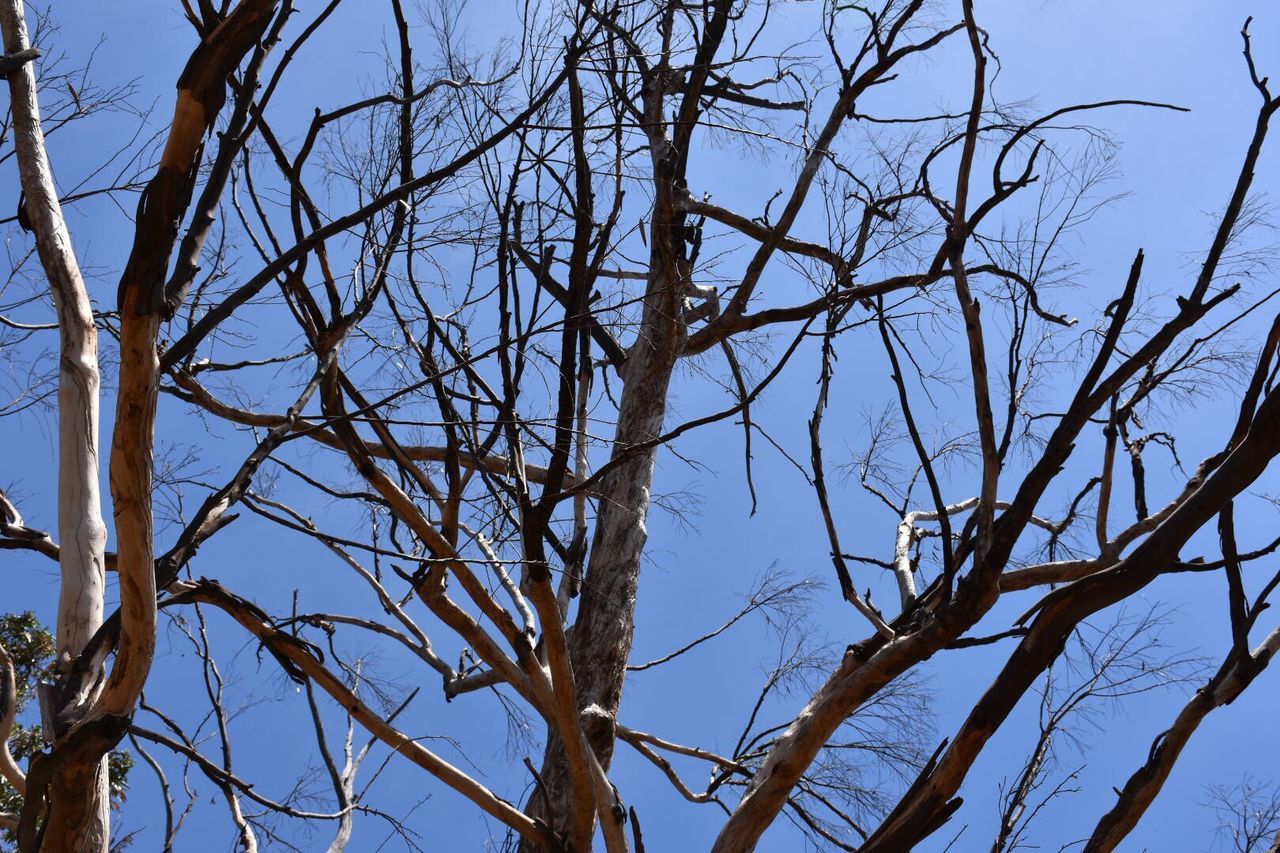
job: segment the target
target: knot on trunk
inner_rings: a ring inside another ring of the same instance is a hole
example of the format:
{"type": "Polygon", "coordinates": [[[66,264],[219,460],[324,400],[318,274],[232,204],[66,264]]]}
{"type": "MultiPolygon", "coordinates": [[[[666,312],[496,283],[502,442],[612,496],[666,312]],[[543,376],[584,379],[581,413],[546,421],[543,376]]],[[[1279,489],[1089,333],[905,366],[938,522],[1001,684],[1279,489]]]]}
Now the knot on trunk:
{"type": "Polygon", "coordinates": [[[580,714],[584,733],[593,749],[599,754],[601,750],[601,745],[610,745],[614,742],[616,729],[616,715],[610,712],[597,703],[592,703],[581,709],[580,714]]]}

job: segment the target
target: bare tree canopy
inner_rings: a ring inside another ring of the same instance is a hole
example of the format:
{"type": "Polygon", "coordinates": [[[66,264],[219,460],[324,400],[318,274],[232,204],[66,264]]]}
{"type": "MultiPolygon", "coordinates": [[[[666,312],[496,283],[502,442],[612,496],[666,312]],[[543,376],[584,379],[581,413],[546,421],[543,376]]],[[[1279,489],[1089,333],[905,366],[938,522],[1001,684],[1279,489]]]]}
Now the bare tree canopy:
{"type": "Polygon", "coordinates": [[[954,0],[529,0],[521,3],[181,0],[170,8],[51,10],[0,0],[9,106],[0,133],[0,179],[15,202],[0,293],[0,592],[0,848],[36,853],[187,849],[633,851],[1126,849],[1187,841],[1184,829],[1147,834],[1156,797],[1199,815],[1197,847],[1280,851],[1273,731],[1241,709],[1269,704],[1280,621],[1269,609],[1280,582],[1280,299],[1274,214],[1280,25],[1274,9],[1204,11],[1204,37],[1179,60],[1233,69],[1218,93],[1233,120],[1215,125],[1143,71],[1144,54],[1173,48],[1130,10],[1104,9],[1064,51],[1084,66],[1105,43],[1136,45],[1113,79],[1028,58],[1036,21],[1074,13],[954,0]],[[1204,174],[1171,174],[1163,164],[1179,135],[1203,135],[1204,174]],[[146,60],[146,81],[83,45],[102,30],[146,60]],[[1207,773],[1197,748],[1236,749],[1249,772],[1207,773]],[[1164,150],[1119,152],[1134,121],[1165,136],[1164,150]],[[1132,216],[1125,195],[1158,186],[1154,215],[1132,216]]]}

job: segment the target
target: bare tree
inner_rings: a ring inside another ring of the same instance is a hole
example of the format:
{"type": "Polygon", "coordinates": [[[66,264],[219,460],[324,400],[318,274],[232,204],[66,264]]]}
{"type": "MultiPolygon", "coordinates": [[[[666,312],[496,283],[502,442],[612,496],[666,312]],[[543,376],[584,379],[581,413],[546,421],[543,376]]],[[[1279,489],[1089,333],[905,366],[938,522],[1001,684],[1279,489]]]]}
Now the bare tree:
{"type": "MultiPolygon", "coordinates": [[[[1189,655],[1144,646],[1153,620],[1103,617],[1169,574],[1212,573],[1225,585],[1232,639],[1218,669],[1178,713],[1095,828],[1085,850],[1113,850],[1144,815],[1200,722],[1256,682],[1280,644],[1263,615],[1280,577],[1264,568],[1280,541],[1236,529],[1236,512],[1267,512],[1263,474],[1280,450],[1279,327],[1255,230],[1267,217],[1253,184],[1279,99],[1255,63],[1246,21],[1242,83],[1258,96],[1253,134],[1198,268],[1184,285],[1144,283],[1141,248],[1125,276],[1106,271],[1084,281],[1106,306],[1070,320],[1071,236],[1107,201],[1114,144],[1088,122],[1107,109],[1178,111],[1172,104],[1119,99],[1033,111],[992,94],[999,61],[971,0],[809,4],[809,38],[793,44],[769,0],[515,3],[510,30],[483,50],[467,43],[463,4],[369,4],[389,21],[381,83],[351,103],[317,103],[308,122],[288,107],[316,32],[340,26],[341,0],[302,10],[292,0],[182,1],[194,43],[158,150],[140,134],[109,162],[150,162],[146,180],[94,178],[81,193],[137,196],[115,304],[94,309],[47,154],[40,100],[49,89],[17,0],[1,2],[20,213],[44,276],[11,275],[55,320],[0,316],[31,371],[22,399],[58,398],[57,536],[27,524],[14,497],[0,496],[0,545],[60,564],[55,665],[39,691],[43,746],[24,769],[0,750],[0,770],[22,807],[0,817],[23,851],[106,851],[111,844],[107,757],[127,735],[157,780],[169,850],[205,783],[213,785],[243,851],[298,845],[320,826],[332,851],[373,830],[417,846],[411,811],[383,808],[373,787],[389,762],[410,763],[493,821],[522,850],[642,850],[645,820],[610,775],[619,740],[687,801],[720,812],[715,851],[750,851],[781,816],[818,847],[909,851],[949,821],[976,760],[1030,690],[1043,683],[1038,739],[1005,788],[994,849],[1016,849],[1044,796],[1056,742],[1095,699],[1114,701],[1188,678],[1189,655]],[[673,651],[649,661],[632,659],[651,510],[681,505],[654,478],[679,438],[741,425],[747,504],[759,504],[754,459],[775,450],[799,475],[787,484],[823,523],[832,594],[811,578],[767,572],[723,620],[670,628],[673,651]],[[711,710],[706,697],[671,697],[723,720],[731,750],[683,743],[627,715],[627,679],[719,647],[746,620],[767,625],[774,648],[752,706],[711,710]],[[224,669],[246,640],[296,685],[318,758],[305,774],[247,780],[235,732],[253,707],[224,669]],[[1012,648],[955,731],[934,749],[925,662],[1000,643],[1012,648]],[[439,684],[441,700],[505,720],[506,777],[495,784],[448,738],[433,739],[424,688],[439,684]],[[1211,387],[1233,396],[1213,451],[1186,474],[1171,406],[1211,387]],[[166,630],[198,659],[203,712],[142,699],[166,630]],[[963,106],[930,114],[880,106],[933,56],[963,54],[966,76],[944,82],[963,106]],[[799,418],[803,448],[774,437],[756,405],[774,389],[810,382],[816,364],[816,397],[799,418]],[[876,412],[864,428],[828,418],[847,386],[843,365],[888,367],[890,383],[857,391],[876,412]],[[748,203],[704,164],[726,148],[778,164],[748,203]],[[857,544],[844,511],[852,497],[884,514],[883,541],[857,544]],[[291,542],[291,558],[245,571],[266,536],[291,542]],[[1194,536],[1216,522],[1218,557],[1183,557],[1194,536]],[[831,641],[813,629],[818,609],[848,614],[831,641]],[[414,672],[409,680],[380,673],[373,645],[414,672]],[[102,404],[114,404],[105,470],[98,440],[102,404]],[[1174,474],[1148,473],[1151,452],[1172,455],[1174,474]],[[852,461],[830,450],[833,427],[857,450],[852,461]],[[109,475],[112,526],[103,523],[102,474],[109,475]],[[118,578],[119,607],[108,608],[108,573],[118,578]]],[[[11,673],[0,698],[0,743],[12,736],[18,703],[11,673]]]]}
{"type": "Polygon", "coordinates": [[[1238,786],[1214,786],[1209,789],[1209,803],[1219,818],[1218,833],[1224,849],[1247,853],[1254,851],[1272,851],[1280,840],[1280,800],[1273,785],[1262,784],[1246,777],[1238,786]]]}
{"type": "Polygon", "coordinates": [[[1158,634],[1168,623],[1167,617],[1150,609],[1136,618],[1121,612],[1114,623],[1099,630],[1084,622],[1074,633],[1061,658],[1045,673],[1039,712],[1039,731],[1023,769],[1002,789],[999,830],[992,848],[993,853],[1030,847],[1030,824],[1053,799],[1078,791],[1079,766],[1056,779],[1052,774],[1064,741],[1079,753],[1086,753],[1087,728],[1100,725],[1099,718],[1106,704],[1118,704],[1127,697],[1192,681],[1199,668],[1195,659],[1173,653],[1158,634]]]}

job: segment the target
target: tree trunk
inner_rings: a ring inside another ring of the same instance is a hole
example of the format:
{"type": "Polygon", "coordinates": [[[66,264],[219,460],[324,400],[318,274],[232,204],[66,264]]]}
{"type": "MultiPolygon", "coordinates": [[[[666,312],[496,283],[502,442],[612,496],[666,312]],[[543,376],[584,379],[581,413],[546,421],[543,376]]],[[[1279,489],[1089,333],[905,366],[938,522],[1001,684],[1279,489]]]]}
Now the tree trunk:
{"type": "MultiPolygon", "coordinates": [[[[568,634],[582,722],[588,740],[605,770],[609,768],[614,748],[616,720],[633,640],[635,610],[642,555],[647,538],[646,521],[658,447],[629,451],[634,446],[652,440],[662,433],[670,382],[681,341],[677,287],[665,276],[649,284],[638,341],[631,349],[625,367],[613,452],[614,456],[631,451],[628,458],[603,478],[598,495],[598,509],[588,568],[583,581],[576,619],[568,634]]],[[[558,833],[565,828],[559,823],[570,814],[568,772],[562,743],[554,733],[549,736],[541,772],[546,791],[535,790],[530,799],[529,813],[548,821],[558,833]]],[[[536,850],[527,841],[523,849],[536,850]]]]}
{"type": "Polygon", "coordinates": [[[109,850],[110,830],[106,759],[91,766],[77,764],[69,766],[52,781],[49,788],[49,806],[40,840],[40,850],[49,853],[104,853],[109,850]]]}
{"type": "MultiPolygon", "coordinates": [[[[58,494],[61,585],[57,627],[57,668],[62,674],[103,622],[106,529],[102,519],[99,480],[99,374],[96,330],[90,302],[63,217],[45,149],[33,65],[29,62],[8,74],[18,168],[25,199],[23,214],[35,237],[39,258],[50,284],[60,332],[59,389],[59,479],[58,494]]],[[[81,853],[99,853],[108,847],[109,821],[105,760],[60,776],[51,792],[56,799],[59,829],[45,842],[45,849],[81,853]]],[[[6,55],[15,55],[30,48],[21,0],[0,0],[0,18],[6,55]]],[[[68,722],[86,710],[92,695],[69,696],[69,707],[56,709],[68,722]]]]}

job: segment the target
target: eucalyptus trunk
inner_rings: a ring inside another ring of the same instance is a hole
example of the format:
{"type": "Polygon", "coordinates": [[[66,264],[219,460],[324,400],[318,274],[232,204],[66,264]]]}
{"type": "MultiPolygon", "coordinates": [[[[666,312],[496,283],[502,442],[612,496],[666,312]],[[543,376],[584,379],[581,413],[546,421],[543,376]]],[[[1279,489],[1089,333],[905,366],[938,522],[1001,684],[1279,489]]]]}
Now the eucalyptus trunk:
{"type": "MultiPolygon", "coordinates": [[[[106,529],[102,518],[99,479],[99,408],[100,380],[97,337],[91,305],[62,213],[44,143],[33,63],[27,62],[8,75],[18,168],[25,199],[23,214],[35,237],[39,258],[49,282],[60,333],[58,404],[59,460],[58,495],[59,558],[61,579],[56,639],[58,672],[62,676],[102,623],[104,607],[106,529]]],[[[108,849],[109,810],[105,759],[56,774],[51,791],[53,805],[41,848],[72,853],[99,853],[108,849]]],[[[3,0],[0,10],[6,56],[30,50],[22,0],[3,0]]],[[[93,699],[90,695],[66,696],[66,706],[55,709],[63,722],[75,719],[93,699]]]]}
{"type": "MultiPolygon", "coordinates": [[[[649,280],[639,335],[625,363],[612,456],[626,457],[602,479],[597,495],[597,514],[588,565],[574,622],[568,634],[581,719],[589,743],[606,772],[610,766],[615,743],[616,722],[632,646],[641,561],[648,534],[647,521],[658,447],[650,442],[662,434],[671,379],[683,339],[677,283],[671,275],[656,274],[649,280]]],[[[548,739],[541,776],[546,790],[533,792],[528,809],[558,831],[565,828],[559,824],[571,811],[567,799],[572,795],[562,742],[554,733],[548,739]]],[[[664,241],[655,228],[655,257],[664,241]]],[[[674,268],[654,258],[654,270],[674,268]]]]}

